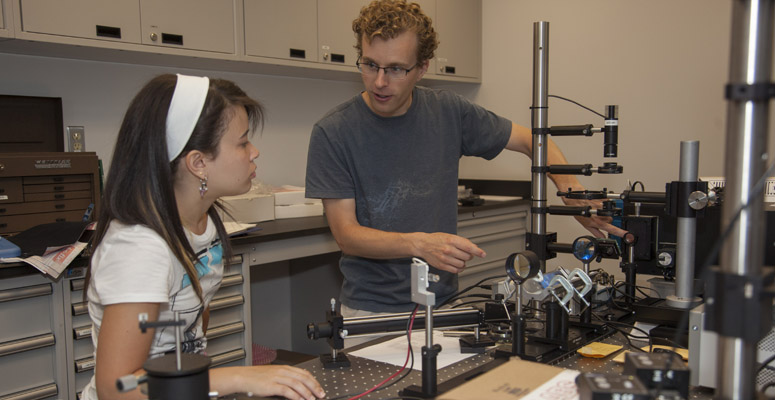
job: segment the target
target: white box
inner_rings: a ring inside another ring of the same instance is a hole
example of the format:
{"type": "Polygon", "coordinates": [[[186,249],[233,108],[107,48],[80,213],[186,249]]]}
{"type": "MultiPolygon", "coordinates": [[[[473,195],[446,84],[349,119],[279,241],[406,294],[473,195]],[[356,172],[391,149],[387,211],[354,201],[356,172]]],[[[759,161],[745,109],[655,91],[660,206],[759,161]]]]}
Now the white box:
{"type": "Polygon", "coordinates": [[[323,206],[321,201],[317,199],[317,201],[309,203],[289,205],[275,205],[275,219],[293,218],[315,216],[323,215],[323,206]]]}
{"type": "MultiPolygon", "coordinates": [[[[251,194],[249,193],[244,195],[223,197],[221,198],[222,202],[226,208],[231,214],[237,222],[250,223],[273,220],[275,219],[274,198],[271,194],[251,194]]],[[[224,220],[232,220],[228,216],[224,216],[224,220]]]]}
{"type": "Polygon", "coordinates": [[[273,189],[275,198],[275,205],[290,205],[310,203],[314,203],[317,199],[311,199],[305,198],[305,188],[296,186],[286,185],[273,189]]]}

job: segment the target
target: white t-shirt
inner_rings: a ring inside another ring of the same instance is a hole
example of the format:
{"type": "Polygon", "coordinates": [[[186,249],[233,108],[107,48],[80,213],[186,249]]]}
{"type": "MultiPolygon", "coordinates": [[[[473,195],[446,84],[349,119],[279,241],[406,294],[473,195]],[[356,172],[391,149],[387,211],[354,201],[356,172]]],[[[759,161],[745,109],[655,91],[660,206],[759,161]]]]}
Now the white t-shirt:
{"type": "MultiPolygon", "coordinates": [[[[202,314],[220,285],[223,274],[223,249],[212,220],[208,217],[207,228],[203,235],[195,235],[186,230],[189,241],[199,260],[196,267],[205,303],[201,303],[183,267],[160,236],[148,227],[137,225],[127,225],[113,221],[91,259],[91,281],[87,290],[88,309],[92,322],[92,339],[96,353],[98,338],[105,306],[120,303],[161,303],[159,321],[174,321],[173,311],[177,311],[186,323],[182,329],[182,352],[202,353],[206,346],[206,339],[203,334],[202,314]]],[[[175,331],[173,327],[156,328],[148,358],[158,357],[175,350],[175,331]]],[[[94,376],[84,389],[82,400],[97,400],[94,376]]]]}

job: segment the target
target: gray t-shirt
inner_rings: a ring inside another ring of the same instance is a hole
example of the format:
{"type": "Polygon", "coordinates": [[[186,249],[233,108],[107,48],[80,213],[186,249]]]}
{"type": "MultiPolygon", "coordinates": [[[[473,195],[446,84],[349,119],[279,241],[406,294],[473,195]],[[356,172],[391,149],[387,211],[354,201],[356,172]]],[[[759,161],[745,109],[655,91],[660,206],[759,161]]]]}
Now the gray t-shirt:
{"type": "MultiPolygon", "coordinates": [[[[361,225],[384,231],[399,232],[442,232],[455,234],[457,222],[457,187],[459,158],[464,155],[491,159],[498,155],[507,144],[511,130],[511,122],[496,115],[452,92],[415,87],[411,107],[404,115],[385,118],[372,112],[359,94],[331,111],[313,127],[309,146],[306,181],[306,198],[354,198],[356,202],[356,217],[361,225]]],[[[377,260],[343,254],[339,264],[344,277],[340,301],[351,308],[380,312],[410,311],[413,307],[410,290],[410,258],[377,260]]],[[[437,305],[452,296],[457,288],[457,276],[432,268],[432,272],[440,275],[440,282],[431,284],[430,289],[437,294],[437,305]]]]}

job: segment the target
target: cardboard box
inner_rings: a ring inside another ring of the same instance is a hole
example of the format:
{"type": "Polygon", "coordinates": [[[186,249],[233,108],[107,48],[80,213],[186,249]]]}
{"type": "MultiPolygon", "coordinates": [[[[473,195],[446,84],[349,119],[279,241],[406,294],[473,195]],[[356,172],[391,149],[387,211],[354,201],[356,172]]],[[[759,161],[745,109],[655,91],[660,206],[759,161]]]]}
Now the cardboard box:
{"type": "Polygon", "coordinates": [[[285,185],[278,188],[273,189],[273,193],[275,197],[275,206],[284,205],[294,205],[299,204],[312,203],[316,201],[316,199],[311,199],[305,198],[305,188],[296,186],[285,185]]]}
{"type": "Polygon", "coordinates": [[[323,215],[324,211],[321,200],[314,200],[309,203],[289,205],[276,205],[274,213],[276,219],[293,218],[316,216],[323,215]]]}
{"type": "Polygon", "coordinates": [[[578,394],[575,383],[575,378],[579,372],[528,361],[524,361],[513,356],[509,361],[437,397],[438,400],[479,400],[483,399],[494,400],[533,399],[555,399],[559,400],[578,399],[578,394]]]}
{"type": "MultiPolygon", "coordinates": [[[[275,220],[274,196],[270,194],[253,194],[249,193],[244,195],[236,196],[222,197],[221,199],[226,208],[233,217],[235,221],[245,223],[252,223],[264,221],[275,220]]],[[[233,220],[227,216],[223,216],[224,220],[227,221],[233,220]]]]}

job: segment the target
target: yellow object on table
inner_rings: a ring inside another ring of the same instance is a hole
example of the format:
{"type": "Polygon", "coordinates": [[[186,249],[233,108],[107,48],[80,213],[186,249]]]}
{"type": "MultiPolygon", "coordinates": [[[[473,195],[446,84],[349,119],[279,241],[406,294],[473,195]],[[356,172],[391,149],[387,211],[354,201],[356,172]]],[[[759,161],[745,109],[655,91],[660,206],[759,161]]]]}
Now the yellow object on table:
{"type": "Polygon", "coordinates": [[[598,358],[603,358],[611,354],[622,349],[622,346],[610,344],[599,342],[594,342],[589,344],[578,349],[577,353],[585,357],[598,358]]]}

